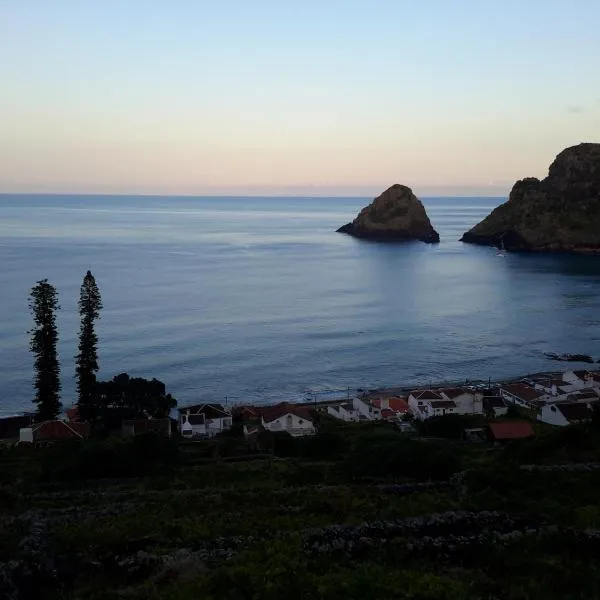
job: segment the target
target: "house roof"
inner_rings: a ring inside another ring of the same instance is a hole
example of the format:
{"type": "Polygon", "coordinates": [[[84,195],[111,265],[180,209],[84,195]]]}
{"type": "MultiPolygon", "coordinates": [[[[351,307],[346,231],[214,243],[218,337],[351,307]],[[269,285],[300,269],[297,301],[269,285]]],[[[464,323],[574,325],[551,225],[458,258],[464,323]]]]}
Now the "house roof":
{"type": "MultiPolygon", "coordinates": [[[[403,413],[408,412],[409,406],[407,400],[404,398],[394,396],[387,399],[389,409],[394,411],[403,413]]],[[[372,406],[377,408],[381,408],[382,403],[383,399],[379,398],[372,401],[372,406]]]]}
{"type": "Polygon", "coordinates": [[[431,404],[432,408],[437,409],[454,408],[458,405],[452,400],[439,400],[437,401],[431,401],[431,404]]]}
{"type": "Polygon", "coordinates": [[[506,384],[501,387],[501,389],[518,398],[524,401],[532,401],[536,400],[545,395],[543,392],[536,390],[532,387],[524,383],[513,383],[511,384],[506,384]]]}
{"type": "Polygon", "coordinates": [[[572,372],[577,378],[583,381],[585,381],[587,377],[591,375],[588,370],[576,370],[572,372]]]}
{"type": "Polygon", "coordinates": [[[0,421],[0,439],[19,439],[19,430],[22,428],[26,428],[31,426],[33,419],[33,415],[22,415],[20,416],[16,416],[1,418],[0,421]]]}
{"type": "Polygon", "coordinates": [[[389,408],[397,412],[405,413],[409,411],[409,406],[407,401],[405,398],[397,397],[393,397],[389,399],[389,408]]]}
{"type": "Polygon", "coordinates": [[[568,395],[567,400],[570,402],[577,402],[589,400],[598,400],[598,395],[592,390],[582,390],[575,393],[568,395]]]}
{"type": "Polygon", "coordinates": [[[492,438],[496,440],[524,439],[535,435],[531,423],[523,420],[513,420],[509,421],[499,421],[488,423],[489,430],[492,438]]]}
{"type": "Polygon", "coordinates": [[[463,394],[472,393],[467,390],[466,390],[462,388],[457,387],[453,388],[449,388],[441,390],[442,394],[451,400],[463,394]]]}
{"type": "Polygon", "coordinates": [[[270,422],[288,414],[292,414],[302,419],[312,422],[313,420],[312,412],[308,407],[296,406],[292,404],[285,403],[271,407],[264,411],[262,415],[264,422],[270,422]]]}
{"type": "Polygon", "coordinates": [[[588,420],[592,418],[592,412],[585,403],[557,403],[556,405],[565,418],[570,422],[575,422],[588,420]]]}
{"type": "Polygon", "coordinates": [[[230,416],[230,411],[219,404],[209,403],[205,403],[179,408],[178,410],[180,414],[185,414],[188,410],[190,414],[204,414],[205,418],[221,418],[230,416]]]}
{"type": "Polygon", "coordinates": [[[205,424],[205,418],[203,414],[201,414],[195,415],[191,414],[186,417],[191,426],[192,425],[201,425],[205,424]]]}
{"type": "Polygon", "coordinates": [[[32,429],[34,441],[49,441],[75,439],[84,439],[89,437],[89,425],[86,423],[68,423],[58,420],[49,420],[35,425],[32,429]]]}
{"type": "Polygon", "coordinates": [[[383,409],[381,412],[382,417],[385,418],[391,418],[395,416],[396,416],[396,412],[392,410],[388,409],[383,409]]]}
{"type": "Polygon", "coordinates": [[[415,399],[420,400],[443,400],[442,396],[438,393],[432,390],[417,390],[410,393],[415,399]]]}

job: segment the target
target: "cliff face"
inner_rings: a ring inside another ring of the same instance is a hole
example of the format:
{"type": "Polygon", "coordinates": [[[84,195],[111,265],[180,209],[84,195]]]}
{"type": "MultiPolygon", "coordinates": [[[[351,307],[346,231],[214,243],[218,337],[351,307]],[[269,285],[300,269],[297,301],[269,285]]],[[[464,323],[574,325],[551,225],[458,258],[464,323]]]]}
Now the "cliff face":
{"type": "Polygon", "coordinates": [[[502,242],[507,250],[522,251],[556,251],[600,254],[600,143],[585,143],[562,150],[550,166],[548,175],[545,179],[527,178],[519,181],[514,185],[507,202],[497,208],[482,221],[462,236],[461,241],[484,245],[500,246],[502,242]]]}
{"type": "Polygon", "coordinates": [[[357,217],[352,222],[340,227],[337,231],[360,238],[387,241],[400,241],[419,240],[429,243],[439,243],[439,235],[433,228],[427,215],[424,206],[408,187],[396,184],[389,188],[379,196],[368,206],[362,209],[357,217]]]}

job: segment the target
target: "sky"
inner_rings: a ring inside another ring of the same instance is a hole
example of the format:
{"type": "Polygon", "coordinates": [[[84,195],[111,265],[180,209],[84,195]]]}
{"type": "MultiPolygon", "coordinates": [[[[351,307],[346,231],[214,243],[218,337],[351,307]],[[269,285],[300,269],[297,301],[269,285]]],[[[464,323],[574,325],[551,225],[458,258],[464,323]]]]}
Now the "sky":
{"type": "Polygon", "coordinates": [[[600,142],[600,1],[589,0],[0,0],[0,192],[194,194],[374,195],[394,183],[402,183],[425,195],[505,195],[516,180],[526,176],[545,177],[550,162],[562,148],[586,141],[600,142]]]}

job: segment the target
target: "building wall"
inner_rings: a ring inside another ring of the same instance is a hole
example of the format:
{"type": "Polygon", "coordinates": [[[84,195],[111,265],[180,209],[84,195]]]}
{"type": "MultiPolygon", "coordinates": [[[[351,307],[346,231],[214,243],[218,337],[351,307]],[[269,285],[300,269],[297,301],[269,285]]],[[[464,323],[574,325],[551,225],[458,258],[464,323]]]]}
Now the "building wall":
{"type": "Polygon", "coordinates": [[[211,422],[206,424],[206,433],[209,437],[213,437],[219,433],[226,430],[230,429],[232,425],[232,419],[230,416],[216,419],[212,419],[211,422]]]}
{"type": "Polygon", "coordinates": [[[268,430],[274,432],[281,431],[285,431],[295,436],[306,435],[314,433],[315,431],[313,423],[296,415],[291,413],[288,413],[272,421],[268,422],[263,422],[263,426],[268,430]]]}
{"type": "Polygon", "coordinates": [[[565,426],[570,425],[568,421],[556,406],[552,404],[549,404],[542,407],[540,415],[538,415],[538,420],[548,424],[560,426],[565,426]]]}

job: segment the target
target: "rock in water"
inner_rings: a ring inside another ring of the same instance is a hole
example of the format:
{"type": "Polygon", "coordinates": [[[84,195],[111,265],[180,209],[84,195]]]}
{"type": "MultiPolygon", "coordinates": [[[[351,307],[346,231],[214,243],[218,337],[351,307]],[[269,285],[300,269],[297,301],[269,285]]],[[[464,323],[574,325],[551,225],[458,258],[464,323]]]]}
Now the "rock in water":
{"type": "Polygon", "coordinates": [[[510,251],[550,251],[600,254],[600,143],[583,143],[561,151],[550,166],[548,176],[541,181],[535,178],[527,178],[519,181],[514,185],[507,202],[498,207],[482,221],[461,237],[462,242],[502,247],[510,251]]]}
{"type": "Polygon", "coordinates": [[[439,243],[439,235],[433,228],[427,215],[424,206],[408,187],[396,184],[389,188],[379,196],[368,206],[362,209],[357,217],[352,222],[340,227],[337,231],[359,238],[386,241],[402,241],[419,240],[429,243],[439,243]]]}

